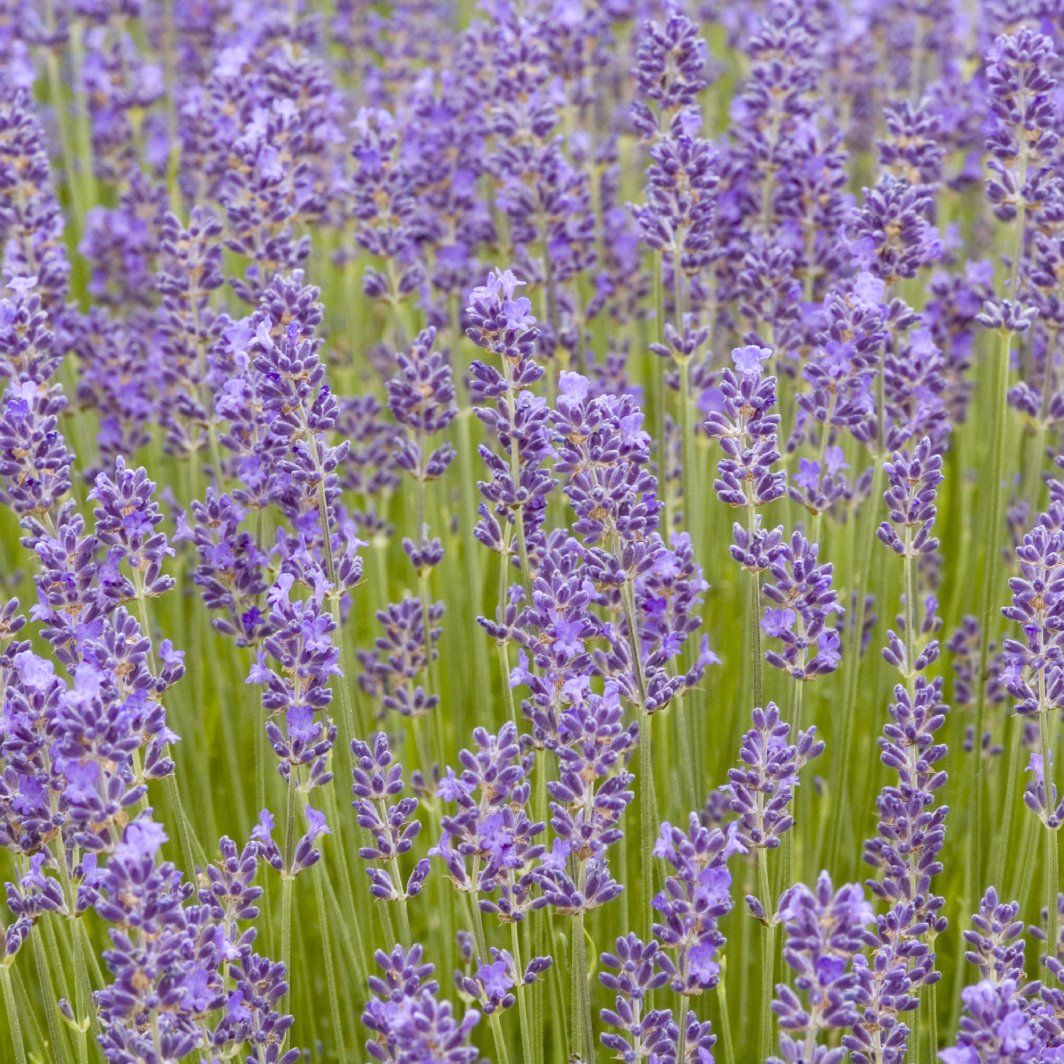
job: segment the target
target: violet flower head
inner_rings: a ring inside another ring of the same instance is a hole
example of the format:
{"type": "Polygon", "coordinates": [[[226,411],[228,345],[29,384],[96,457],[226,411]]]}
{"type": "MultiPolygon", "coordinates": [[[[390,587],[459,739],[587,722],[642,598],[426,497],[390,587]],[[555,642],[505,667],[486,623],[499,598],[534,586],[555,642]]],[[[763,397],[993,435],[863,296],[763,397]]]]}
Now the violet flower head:
{"type": "Polygon", "coordinates": [[[753,727],[745,733],[740,750],[740,767],[729,770],[727,791],[731,810],[737,815],[738,838],[747,849],[779,847],[782,836],[794,825],[791,806],[801,769],[824,750],[824,742],[816,740],[816,729],[812,727],[799,733],[795,743],[788,742],[790,725],[781,720],[779,708],[771,702],[764,708],[754,708],[753,727]]]}
{"type": "Polygon", "coordinates": [[[607,848],[622,839],[620,820],[633,795],[629,787],[633,778],[624,766],[636,744],[637,724],[625,725],[618,686],[608,682],[602,696],[583,689],[573,691],[574,702],[565,709],[558,722],[558,745],[553,749],[559,760],[559,777],[546,785],[551,799],[551,827],[556,836],[550,850],[544,855],[536,876],[548,902],[565,915],[589,911],[615,898],[623,887],[612,878],[607,863],[607,848]],[[573,866],[587,871],[583,878],[571,874],[573,866]]]}
{"type": "Polygon", "coordinates": [[[736,507],[759,507],[780,498],[785,492],[785,474],[773,468],[780,459],[778,447],[779,415],[773,412],[777,402],[775,377],[763,375],[763,367],[772,355],[769,349],[746,345],[731,352],[735,369],[727,367],[722,371],[719,386],[722,397],[721,409],[710,413],[703,424],[707,435],[718,440],[725,455],[719,465],[714,487],[723,502],[736,507]]]}
{"type": "MultiPolygon", "coordinates": [[[[268,712],[266,732],[278,760],[278,771],[286,781],[294,771],[304,793],[331,780],[330,755],[337,731],[326,711],[332,699],[331,678],[340,674],[339,655],[332,638],[334,620],[323,604],[326,585],[322,578],[306,599],[293,599],[294,580],[290,573],[281,573],[268,595],[269,613],[269,634],[264,638],[246,682],[263,685],[263,705],[268,712]]],[[[320,857],[313,845],[314,839],[327,830],[319,814],[311,815],[308,805],[308,830],[296,848],[295,863],[306,868],[320,857]]]]}
{"type": "Polygon", "coordinates": [[[113,981],[96,995],[101,1021],[100,1044],[109,1060],[157,1059],[159,1055],[174,1059],[211,1047],[222,1050],[257,1038],[272,1045],[276,1064],[292,1064],[300,1052],[282,1048],[293,1019],[275,1008],[288,990],[283,967],[251,952],[255,932],[241,933],[236,924],[258,915],[253,903],[261,892],[251,886],[259,852],[254,841],[240,854],[228,839],[222,842],[223,865],[211,868],[197,905],[188,903],[194,891],[171,863],[159,861],[158,852],[167,837],[146,811],[128,826],[105,867],[86,879],[85,891],[100,916],[111,924],[112,947],[103,954],[113,981]]]}
{"type": "MultiPolygon", "coordinates": [[[[686,533],[673,534],[670,547],[656,553],[652,564],[635,580],[635,596],[642,664],[648,687],[648,709],[655,711],[664,706],[673,693],[673,677],[666,677],[667,666],[679,657],[687,640],[701,625],[701,603],[709,585],[703,578],[702,569],[695,561],[691,537],[686,533]]],[[[690,688],[697,684],[708,666],[718,660],[708,648],[708,638],[703,634],[701,651],[694,665],[680,677],[685,687],[690,688]]]]}
{"type": "Polygon", "coordinates": [[[982,979],[988,979],[999,985],[1008,977],[1022,985],[1026,980],[1024,965],[1024,922],[1018,919],[1019,905],[1015,902],[999,902],[997,892],[989,887],[981,900],[978,912],[972,916],[972,927],[962,933],[966,946],[965,959],[978,968],[982,979]]]}
{"type": "Polygon", "coordinates": [[[438,652],[437,645],[441,632],[442,603],[429,604],[427,620],[421,600],[413,595],[408,595],[397,603],[390,603],[375,615],[383,630],[371,650],[359,651],[358,656],[362,669],[358,679],[362,690],[379,704],[378,716],[382,718],[392,712],[411,717],[424,716],[438,706],[438,696],[427,690],[424,683],[429,665],[429,652],[435,658],[438,652]]]}
{"type": "Polygon", "coordinates": [[[931,535],[936,515],[935,499],[938,485],[943,481],[941,455],[933,453],[930,438],[924,437],[912,452],[897,452],[884,467],[890,484],[883,496],[890,511],[890,520],[882,523],[877,532],[880,539],[896,553],[904,557],[916,557],[934,552],[938,546],[938,540],[931,535]]]}
{"type": "Polygon", "coordinates": [[[401,797],[404,787],[401,766],[393,761],[387,737],[382,731],[374,735],[372,747],[359,739],[352,740],[354,808],[358,825],[371,834],[372,844],[361,848],[358,855],[365,861],[379,862],[390,867],[370,867],[365,870],[371,881],[371,893],[380,900],[410,899],[419,893],[429,872],[428,859],[419,860],[405,883],[396,880],[399,857],[409,852],[422,825],[416,818],[418,802],[414,796],[401,797]]]}
{"type": "Polygon", "coordinates": [[[478,1050],[468,1042],[471,1034],[481,1015],[475,1010],[468,1010],[460,1021],[456,1018],[449,1002],[437,1000],[438,985],[431,977],[433,966],[422,962],[422,949],[418,944],[407,950],[397,944],[389,956],[378,950],[375,958],[384,975],[370,977],[369,986],[372,996],[362,1013],[362,1022],[372,1034],[364,1046],[370,1057],[377,1061],[394,1063],[430,1059],[445,1064],[471,1064],[478,1059],[478,1050]]]}
{"type": "Polygon", "coordinates": [[[32,382],[9,385],[0,402],[0,481],[5,502],[26,522],[30,535],[35,535],[39,518],[56,509],[70,487],[73,457],[58,426],[57,417],[66,407],[66,401],[58,387],[47,389],[32,382]]]}
{"type": "Polygon", "coordinates": [[[59,366],[60,356],[56,349],[55,338],[38,286],[38,278],[14,277],[6,286],[9,294],[0,299],[0,376],[18,383],[33,382],[45,386],[59,366]]]}
{"type": "MultiPolygon", "coordinates": [[[[1055,1013],[1060,991],[1055,987],[1027,981],[1024,969],[1024,929],[1022,921],[1017,920],[1017,903],[1000,903],[995,891],[987,890],[972,921],[972,928],[964,934],[966,946],[965,959],[978,969],[980,981],[961,992],[964,1009],[955,1045],[939,1054],[947,1064],[967,1064],[985,1059],[1005,1061],[1033,1059],[1051,1061],[1059,1059],[1061,1046],[1059,1021],[1055,1013]]],[[[1051,955],[1042,959],[1054,977],[1059,978],[1061,967],[1059,958],[1051,955]]]]}
{"type": "Polygon", "coordinates": [[[198,563],[193,570],[192,579],[200,589],[205,606],[218,614],[211,621],[220,632],[234,637],[238,645],[252,645],[266,630],[267,618],[259,604],[267,590],[265,572],[267,558],[259,548],[251,532],[240,528],[248,512],[228,494],[220,493],[211,485],[203,501],[193,500],[191,507],[191,524],[187,519],[180,523],[176,539],[189,539],[198,553],[198,563]]]}
{"type": "Polygon", "coordinates": [[[531,790],[527,777],[532,765],[531,754],[524,752],[515,726],[509,722],[494,736],[481,727],[474,731],[475,749],[460,752],[461,772],[456,774],[450,769],[437,785],[437,796],[444,802],[457,804],[457,812],[441,817],[443,833],[438,844],[429,853],[442,861],[450,878],[458,889],[472,893],[479,907],[506,922],[521,921],[529,911],[542,907],[547,902],[536,890],[535,865],[543,854],[543,846],[535,840],[545,829],[544,823],[532,821],[527,811],[531,790]]]}
{"type": "Polygon", "coordinates": [[[478,416],[498,439],[498,452],[484,443],[477,449],[492,477],[479,485],[487,503],[480,507],[475,533],[479,541],[494,550],[504,550],[504,534],[498,522],[515,527],[522,552],[544,521],[547,496],[554,482],[543,464],[551,453],[549,414],[545,402],[529,388],[543,376],[543,368],[533,359],[537,330],[529,298],[516,295],[520,283],[510,271],[491,271],[486,284],[473,289],[466,310],[467,334],[477,345],[499,356],[501,370],[477,360],[470,365],[469,391],[478,416]]]}
{"type": "Polygon", "coordinates": [[[454,974],[458,990],[476,1003],[486,1015],[510,1008],[516,1001],[515,993],[520,993],[523,987],[535,983],[543,972],[551,966],[552,959],[548,957],[536,957],[531,960],[523,972],[518,971],[513,957],[509,951],[490,947],[491,961],[483,960],[470,969],[468,974],[459,971],[454,974]]]}
{"type": "Polygon", "coordinates": [[[795,532],[770,565],[771,582],[765,583],[764,594],[776,607],[766,609],[761,626],[770,637],[781,642],[781,650],[767,650],[765,657],[768,662],[800,681],[836,670],[841,656],[841,642],[837,628],[830,625],[831,618],[844,612],[831,585],[833,568],[830,563],[817,563],[817,545],[810,544],[800,532],[795,532]]]}
{"type": "Polygon", "coordinates": [[[727,865],[729,857],[748,852],[733,824],[725,831],[704,827],[692,812],[686,832],[667,823],[663,823],[652,855],[665,861],[672,868],[665,878],[663,890],[652,900],[659,921],[653,928],[665,949],[675,952],[675,970],[672,979],[672,988],[682,995],[697,995],[714,988],[719,980],[720,968],[717,955],[725,941],[717,923],[733,908],[732,877],[727,865]]]}
{"type": "Polygon", "coordinates": [[[1016,712],[1028,716],[1037,715],[1048,705],[1059,705],[1064,694],[1064,673],[1058,656],[1064,625],[1064,532],[1039,524],[1024,536],[1016,551],[1020,573],[1010,578],[1011,603],[1001,611],[1007,619],[1019,625],[1023,640],[1008,638],[1002,643],[1010,664],[1005,679],[1007,689],[1016,701],[1016,712]]]}
{"type": "Polygon", "coordinates": [[[671,1014],[669,1010],[654,1010],[647,1007],[650,996],[668,986],[675,974],[674,964],[655,940],[644,943],[631,933],[617,939],[613,950],[602,953],[600,981],[614,996],[614,1007],[601,1009],[601,1020],[613,1031],[604,1031],[601,1036],[603,1046],[617,1055],[618,1059],[639,1059],[634,1055],[646,1050],[659,1052],[668,1045],[671,1014]]]}
{"type": "Polygon", "coordinates": [[[935,793],[946,783],[946,773],[938,766],[946,754],[946,747],[934,737],[945,721],[946,708],[941,701],[941,679],[930,681],[918,675],[911,695],[903,685],[896,685],[890,709],[891,717],[879,742],[882,762],[898,776],[898,784],[885,787],[877,799],[878,835],[865,844],[865,860],[881,871],[882,878],[869,884],[874,893],[894,903],[912,903],[920,922],[938,932],[946,926],[939,914],[945,900],[931,893],[931,881],[943,868],[938,858],[943,845],[948,807],[935,804],[935,793]]]}
{"type": "Polygon", "coordinates": [[[706,44],[697,24],[678,11],[672,11],[663,24],[650,21],[642,23],[635,62],[636,98],[630,108],[629,117],[640,136],[650,140],[667,131],[675,135],[684,130],[688,117],[701,118],[695,105],[699,95],[708,85],[706,74],[708,57],[706,44]]]}
{"type": "Polygon", "coordinates": [[[748,572],[759,573],[768,570],[776,559],[785,549],[782,525],[771,529],[763,529],[761,521],[761,514],[756,514],[752,528],[745,527],[737,522],[733,524],[733,542],[729,549],[732,559],[748,572]]]}
{"type": "Polygon", "coordinates": [[[1009,222],[1022,210],[1038,206],[1047,194],[1046,183],[1051,180],[1059,134],[1059,124],[1054,97],[1057,56],[1052,39],[1026,26],[1013,36],[998,36],[989,55],[986,71],[991,122],[985,144],[991,156],[988,165],[993,174],[986,181],[987,195],[997,217],[1009,222]]]}
{"type": "Polygon", "coordinates": [[[946,151],[942,142],[942,117],[927,97],[916,104],[903,100],[888,105],[883,112],[889,136],[878,144],[881,164],[894,176],[915,186],[932,186],[941,181],[942,161],[946,151]]]}
{"type": "Polygon", "coordinates": [[[525,283],[518,280],[510,270],[489,272],[486,284],[472,289],[466,309],[467,335],[478,346],[514,363],[519,372],[514,374],[516,382],[523,385],[530,384],[542,374],[531,361],[536,333],[536,320],[531,310],[531,302],[527,297],[517,295],[517,289],[525,283]]]}
{"type": "Polygon", "coordinates": [[[113,477],[105,473],[98,474],[90,498],[97,504],[94,510],[97,540],[112,551],[114,557],[125,561],[130,568],[132,584],[126,598],[139,598],[156,596],[170,589],[175,581],[161,573],[162,563],[166,556],[174,553],[165,535],[156,529],[163,519],[158,505],[154,500],[155,484],[149,479],[143,467],[131,470],[120,455],[116,460],[113,477]]]}
{"type": "Polygon", "coordinates": [[[350,189],[352,195],[351,212],[357,221],[355,232],[360,245],[386,263],[391,259],[400,269],[392,269],[386,274],[375,268],[368,268],[363,279],[363,290],[372,298],[400,301],[415,293],[423,277],[423,265],[408,253],[416,237],[417,204],[414,197],[411,169],[402,157],[400,127],[393,115],[386,110],[362,108],[351,125],[353,134],[351,153],[356,163],[350,189]]]}
{"type": "MultiPolygon", "coordinates": [[[[801,883],[787,891],[781,900],[780,911],[786,934],[783,958],[794,973],[794,989],[780,983],[773,1006],[780,1028],[780,1058],[770,1058],[773,1064],[804,1059],[802,1046],[816,1046],[823,1031],[849,1028],[857,1019],[856,997],[859,984],[853,961],[872,940],[867,928],[874,914],[859,884],[847,884],[836,891],[825,871],[813,890],[801,883]]],[[[842,1048],[818,1053],[815,1059],[824,1064],[840,1064],[846,1053],[842,1048]]]]}
{"type": "Polygon", "coordinates": [[[1023,989],[1014,978],[1007,978],[999,983],[986,979],[964,989],[961,995],[964,1008],[956,1044],[940,1053],[940,1059],[946,1064],[974,1064],[987,1059],[1004,1061],[1029,1059],[1050,1060],[1054,1058],[1041,1055],[1041,1050],[1048,1048],[1032,1020],[1032,1009],[1023,996],[1023,989]]]}
{"type": "Polygon", "coordinates": [[[387,383],[389,406],[395,419],[408,430],[410,439],[398,458],[398,464],[418,479],[434,479],[442,475],[454,456],[454,449],[447,443],[427,454],[423,454],[423,440],[444,430],[456,416],[455,395],[450,366],[444,355],[432,349],[437,331],[431,327],[419,333],[409,351],[396,354],[396,373],[387,383]]]}
{"type": "Polygon", "coordinates": [[[571,527],[590,547],[604,541],[615,554],[629,547],[632,561],[646,556],[638,546],[656,532],[661,505],[656,496],[657,482],[649,470],[650,437],[643,428],[643,413],[629,395],[591,395],[589,379],[568,371],[560,376],[558,405],[554,418],[556,458],[555,469],[563,479],[563,489],[578,519],[571,527]]]}
{"type": "Polygon", "coordinates": [[[634,208],[634,215],[643,241],[650,247],[668,256],[672,270],[695,276],[711,261],[715,203],[714,194],[719,182],[717,156],[710,142],[698,137],[682,135],[662,138],[650,150],[651,164],[648,169],[644,203],[634,208]]]}
{"type": "Polygon", "coordinates": [[[802,375],[808,387],[797,395],[797,399],[802,415],[821,426],[822,433],[841,429],[865,444],[871,443],[877,435],[877,412],[874,400],[875,384],[890,326],[901,329],[912,323],[904,315],[898,320],[894,309],[903,305],[898,301],[888,303],[886,281],[863,268],[849,284],[837,286],[830,291],[818,311],[813,350],[802,368],[802,375]]]}
{"type": "Polygon", "coordinates": [[[853,223],[853,250],[858,265],[891,284],[905,278],[914,277],[920,270],[942,256],[942,242],[938,230],[928,219],[930,200],[925,190],[885,174],[873,189],[865,189],[863,205],[856,211],[853,223]]]}
{"type": "Polygon", "coordinates": [[[4,236],[2,274],[6,284],[17,278],[35,278],[43,306],[47,310],[58,353],[64,353],[69,342],[68,329],[71,324],[67,304],[70,267],[63,235],[64,225],[63,217],[53,186],[47,142],[30,89],[16,89],[0,97],[0,142],[3,146],[0,174],[0,231],[4,236]]]}

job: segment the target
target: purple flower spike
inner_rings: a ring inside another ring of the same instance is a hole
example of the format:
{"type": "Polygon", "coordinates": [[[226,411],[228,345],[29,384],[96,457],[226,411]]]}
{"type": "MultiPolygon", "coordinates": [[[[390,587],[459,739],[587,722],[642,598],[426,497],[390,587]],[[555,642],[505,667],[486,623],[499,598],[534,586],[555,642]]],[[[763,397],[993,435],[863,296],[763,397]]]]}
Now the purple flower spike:
{"type": "Polygon", "coordinates": [[[643,139],[652,139],[666,131],[674,135],[686,131],[688,118],[700,119],[695,103],[699,95],[709,84],[706,77],[707,47],[700,34],[698,25],[676,10],[670,13],[664,24],[648,21],[641,25],[634,72],[636,80],[636,100],[632,103],[629,114],[632,124],[643,139]]]}
{"type": "Polygon", "coordinates": [[[781,720],[778,707],[770,702],[766,708],[753,710],[753,728],[744,735],[740,752],[741,767],[729,770],[727,791],[731,810],[737,814],[738,837],[748,849],[760,848],[773,849],[779,847],[781,836],[793,826],[791,805],[802,767],[822,753],[825,743],[817,740],[815,727],[799,732],[796,743],[787,743],[791,726],[781,720]]]}
{"type": "Polygon", "coordinates": [[[896,553],[904,557],[914,557],[935,552],[939,541],[931,536],[936,516],[935,498],[938,486],[943,480],[941,455],[932,452],[930,438],[924,437],[912,452],[896,452],[892,460],[884,465],[890,485],[883,496],[890,510],[890,521],[880,525],[877,533],[880,539],[896,553]]]}
{"type": "Polygon", "coordinates": [[[779,608],[766,611],[761,627],[769,634],[782,642],[782,650],[768,650],[765,655],[768,662],[800,681],[834,671],[838,666],[841,653],[839,632],[828,624],[833,615],[841,615],[843,610],[831,585],[833,570],[831,563],[817,564],[817,545],[810,544],[800,532],[794,532],[789,543],[782,547],[769,567],[772,582],[765,584],[764,595],[779,608]]]}
{"type": "Polygon", "coordinates": [[[652,900],[660,920],[653,928],[664,948],[675,953],[675,970],[672,979],[673,989],[684,996],[700,994],[715,987],[719,980],[720,970],[717,955],[725,941],[716,924],[731,910],[733,903],[731,888],[732,878],[727,866],[728,857],[748,852],[733,824],[726,832],[701,826],[697,814],[691,813],[687,833],[666,823],[662,825],[653,856],[667,861],[672,870],[665,878],[663,891],[652,900]]]}
{"type": "Polygon", "coordinates": [[[390,805],[391,800],[402,794],[404,787],[401,765],[393,764],[392,754],[385,733],[376,733],[371,746],[357,739],[352,741],[351,748],[354,759],[353,776],[354,807],[358,825],[370,833],[373,843],[358,850],[362,860],[391,864],[389,868],[366,868],[371,881],[371,892],[377,899],[388,900],[409,899],[419,894],[429,870],[429,862],[424,859],[418,862],[405,883],[395,881],[393,871],[398,869],[398,857],[409,852],[422,824],[415,818],[419,801],[414,797],[405,797],[390,805]]]}
{"type": "Polygon", "coordinates": [[[785,474],[772,468],[781,459],[778,447],[779,414],[771,412],[776,405],[776,377],[762,375],[762,364],[772,355],[768,349],[750,346],[735,349],[731,355],[736,369],[724,368],[719,385],[722,397],[721,409],[710,413],[703,425],[707,435],[718,440],[725,454],[718,467],[718,477],[713,486],[722,501],[734,507],[755,507],[765,505],[781,497],[785,489],[785,474]]]}
{"type": "Polygon", "coordinates": [[[601,957],[603,971],[600,975],[601,983],[615,995],[613,1007],[601,1010],[602,1023],[618,1032],[606,1031],[601,1036],[602,1045],[621,1059],[637,1059],[668,1047],[672,1017],[670,1010],[652,1010],[647,1007],[650,995],[667,986],[675,975],[673,963],[656,942],[643,943],[633,933],[616,940],[614,952],[604,952],[601,957]]]}
{"type": "Polygon", "coordinates": [[[807,1057],[808,1048],[818,1044],[822,1031],[850,1028],[858,1018],[857,1001],[860,978],[854,960],[873,939],[867,928],[874,918],[872,909],[859,885],[849,884],[835,891],[827,872],[823,872],[813,891],[801,883],[787,891],[781,900],[780,911],[786,934],[783,958],[795,974],[794,989],[781,984],[773,1008],[780,1026],[780,1058],[770,1058],[772,1064],[809,1059],[828,1064],[841,1064],[846,1050],[819,1051],[815,1058],[807,1057]]]}
{"type": "Polygon", "coordinates": [[[88,497],[98,504],[93,512],[96,522],[96,534],[99,541],[129,565],[133,582],[128,598],[160,595],[173,586],[173,578],[161,574],[162,559],[175,552],[169,546],[165,535],[155,530],[163,519],[154,498],[155,486],[143,468],[130,470],[121,456],[116,460],[114,477],[100,472],[88,497]]]}
{"type": "Polygon", "coordinates": [[[449,770],[436,789],[438,797],[449,804],[457,804],[457,813],[442,816],[443,836],[429,854],[439,858],[457,888],[472,893],[483,911],[491,912],[504,922],[518,921],[547,902],[536,890],[536,864],[543,855],[543,846],[535,841],[546,825],[531,820],[527,811],[531,790],[527,777],[532,765],[531,754],[524,752],[515,726],[507,723],[495,736],[478,727],[474,732],[475,749],[460,752],[461,774],[449,770]]]}
{"type": "Polygon", "coordinates": [[[1041,204],[1046,193],[1045,184],[1051,180],[1059,131],[1054,93],[1057,56],[1052,39],[1025,26],[1015,35],[997,37],[988,59],[986,73],[992,119],[986,142],[991,158],[988,165],[993,174],[986,182],[987,196],[998,218],[1009,222],[1023,209],[1041,204]]]}
{"type": "Polygon", "coordinates": [[[397,372],[387,383],[390,409],[397,421],[407,429],[410,439],[398,459],[398,464],[418,479],[434,479],[442,475],[454,457],[454,449],[448,443],[427,454],[423,453],[422,439],[443,431],[457,414],[450,365],[443,355],[432,349],[436,334],[435,329],[430,328],[421,332],[408,352],[400,352],[396,357],[397,372]]]}
{"type": "Polygon", "coordinates": [[[399,1063],[429,1059],[445,1064],[471,1064],[478,1059],[478,1050],[469,1043],[470,1034],[481,1016],[476,1010],[468,1010],[460,1021],[456,1019],[449,1002],[437,1000],[438,985],[431,977],[434,966],[421,962],[422,948],[417,944],[408,951],[398,944],[389,956],[378,950],[375,958],[384,975],[369,977],[369,988],[373,995],[362,1013],[362,1022],[373,1035],[365,1044],[366,1051],[375,1061],[399,1063]]]}

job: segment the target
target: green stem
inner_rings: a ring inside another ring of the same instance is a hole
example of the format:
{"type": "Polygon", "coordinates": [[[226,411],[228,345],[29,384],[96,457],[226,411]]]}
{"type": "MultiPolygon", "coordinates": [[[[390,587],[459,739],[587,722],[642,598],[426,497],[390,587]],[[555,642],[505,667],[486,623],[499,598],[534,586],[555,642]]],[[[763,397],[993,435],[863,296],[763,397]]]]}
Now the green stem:
{"type": "Polygon", "coordinates": [[[12,984],[10,966],[4,963],[0,968],[0,990],[2,990],[10,1037],[16,1064],[27,1064],[27,1060],[20,1018],[12,984]]]}
{"type": "Polygon", "coordinates": [[[517,922],[510,921],[511,948],[518,980],[516,989],[522,1044],[523,1059],[528,1064],[534,1064],[538,1058],[534,1055],[530,1032],[526,996],[528,988],[522,981],[524,973],[520,943],[520,936],[517,922]]]}
{"type": "Polygon", "coordinates": [[[320,931],[322,935],[322,952],[325,966],[326,984],[334,1036],[334,1043],[340,1060],[347,1059],[339,1002],[336,973],[332,953],[333,946],[327,931],[330,925],[327,916],[322,880],[327,874],[324,862],[319,862],[318,867],[312,871],[320,931]]]}
{"type": "MultiPolygon", "coordinates": [[[[752,693],[754,707],[763,707],[763,657],[760,621],[760,572],[751,570],[750,603],[751,654],[752,693]]],[[[756,529],[756,517],[754,505],[747,506],[747,524],[751,537],[756,529]]]]}
{"type": "MultiPolygon", "coordinates": [[[[1046,899],[1048,927],[1047,940],[1047,955],[1055,958],[1059,945],[1059,931],[1060,917],[1058,901],[1059,883],[1059,829],[1046,827],[1046,899]]],[[[1039,737],[1047,808],[1052,810],[1054,791],[1054,765],[1052,760],[1055,749],[1052,721],[1058,711],[1054,706],[1043,710],[1039,724],[1039,737]]],[[[1041,670],[1039,679],[1040,693],[1044,706],[1045,692],[1045,670],[1041,670]]]]}
{"type": "MultiPolygon", "coordinates": [[[[798,805],[801,795],[801,789],[797,788],[793,801],[794,823],[783,839],[783,881],[781,885],[781,893],[795,882],[795,863],[796,835],[799,824],[798,805]]],[[[800,727],[805,680],[794,679],[790,716],[790,729],[789,740],[796,743],[800,727]]]]}
{"type": "Polygon", "coordinates": [[[280,957],[288,984],[288,992],[286,999],[291,997],[292,991],[291,948],[291,926],[293,875],[291,871],[291,864],[293,859],[295,824],[295,778],[294,769],[291,765],[287,783],[284,846],[283,850],[284,864],[281,879],[282,894],[281,899],[281,934],[280,957]]]}
{"type": "Polygon", "coordinates": [[[722,1064],[735,1064],[735,1052],[731,1027],[726,988],[727,958],[722,956],[720,967],[720,976],[716,990],[720,1015],[720,1033],[722,1053],[722,1064]]]}
{"type": "Polygon", "coordinates": [[[57,1062],[62,1062],[66,1049],[59,1024],[57,1009],[58,1000],[47,957],[42,941],[41,924],[35,930],[30,936],[34,959],[42,992],[45,1015],[52,1051],[52,1057],[57,1062]]]}
{"type": "Polygon", "coordinates": [[[572,967],[573,967],[572,1042],[574,1055],[585,1062],[594,1061],[595,1049],[588,982],[588,962],[584,912],[579,911],[574,918],[575,924],[572,967]]]}
{"type": "MultiPolygon", "coordinates": [[[[970,851],[967,871],[972,885],[982,883],[985,806],[985,759],[982,754],[982,743],[985,727],[987,700],[986,678],[993,624],[998,600],[997,590],[999,582],[996,578],[1003,541],[1003,487],[1005,456],[1005,430],[1011,335],[1007,330],[1003,330],[1001,347],[993,363],[993,391],[994,403],[991,434],[992,468],[988,489],[990,494],[986,535],[987,551],[983,574],[983,596],[980,614],[981,636],[977,682],[976,721],[974,748],[976,755],[976,768],[974,776],[973,827],[969,832],[970,851]]],[[[1005,856],[999,852],[995,861],[995,877],[999,879],[1005,856]]],[[[965,893],[970,897],[975,895],[969,890],[965,893]]]]}
{"type": "MultiPolygon", "coordinates": [[[[645,923],[648,936],[652,920],[652,908],[654,863],[651,859],[654,841],[656,816],[652,748],[652,714],[647,711],[647,690],[640,649],[633,584],[629,578],[622,587],[622,598],[638,688],[640,720],[639,735],[640,781],[641,863],[645,923]]],[[[614,555],[621,557],[618,549],[614,555]]]]}
{"type": "Polygon", "coordinates": [[[772,1047],[773,1022],[772,1005],[774,990],[775,947],[776,927],[768,874],[767,853],[764,847],[758,847],[756,858],[760,900],[769,921],[762,939],[762,962],[760,976],[761,998],[760,1047],[758,1059],[764,1061],[770,1056],[772,1047]]]}
{"type": "MultiPolygon", "coordinates": [[[[177,825],[179,843],[185,868],[190,873],[195,870],[197,858],[201,864],[206,864],[206,854],[192,827],[180,795],[175,770],[164,779],[164,793],[171,813],[177,825]]],[[[156,663],[153,646],[152,630],[147,605],[147,596],[144,590],[143,578],[139,571],[134,568],[133,577],[139,618],[144,637],[148,642],[148,666],[151,673],[156,675],[156,663]]]]}
{"type": "MultiPolygon", "coordinates": [[[[860,561],[857,578],[853,625],[850,634],[851,649],[846,661],[845,693],[841,708],[842,728],[839,744],[832,756],[829,790],[832,807],[831,854],[850,852],[844,848],[843,831],[844,820],[850,811],[842,796],[842,786],[847,766],[852,764],[851,753],[854,720],[857,716],[857,697],[862,661],[861,644],[866,615],[866,600],[874,550],[877,539],[875,533],[877,512],[884,473],[882,457],[878,454],[873,454],[872,484],[859,539],[865,551],[860,561]]],[[[820,852],[818,847],[818,868],[820,852]]]]}
{"type": "Polygon", "coordinates": [[[498,1064],[509,1064],[509,1056],[504,1035],[502,1031],[501,1024],[498,1012],[492,1012],[489,1018],[492,1033],[496,1049],[498,1064]]]}

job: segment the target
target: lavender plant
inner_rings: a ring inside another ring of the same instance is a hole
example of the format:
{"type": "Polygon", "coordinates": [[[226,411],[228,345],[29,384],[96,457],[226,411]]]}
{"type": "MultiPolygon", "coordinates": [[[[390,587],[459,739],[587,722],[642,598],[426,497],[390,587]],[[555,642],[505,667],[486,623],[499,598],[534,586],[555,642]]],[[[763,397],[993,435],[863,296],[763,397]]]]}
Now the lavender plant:
{"type": "Polygon", "coordinates": [[[1060,857],[1064,663],[1064,174],[1060,5],[1032,0],[879,4],[662,2],[362,0],[54,0],[0,4],[0,876],[0,1038],[13,1064],[351,1061],[903,1064],[1064,1060],[1064,893],[1060,857]]]}

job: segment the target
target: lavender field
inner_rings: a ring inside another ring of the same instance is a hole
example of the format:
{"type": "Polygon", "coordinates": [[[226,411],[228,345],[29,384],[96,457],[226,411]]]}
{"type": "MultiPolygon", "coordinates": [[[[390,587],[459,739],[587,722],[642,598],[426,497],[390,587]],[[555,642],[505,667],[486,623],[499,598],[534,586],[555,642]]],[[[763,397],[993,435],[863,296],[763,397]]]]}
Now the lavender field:
{"type": "Polygon", "coordinates": [[[1064,1064],[1064,908],[1059,849],[1064,802],[1064,5],[1058,0],[0,0],[0,883],[0,1060],[3,1064],[393,1062],[404,1064],[712,1064],[1064,1064]]]}

